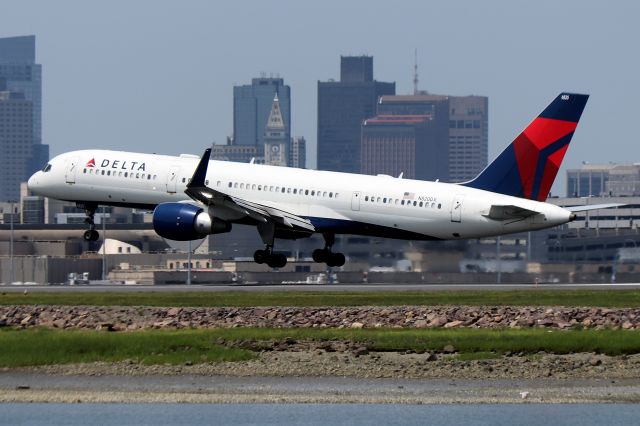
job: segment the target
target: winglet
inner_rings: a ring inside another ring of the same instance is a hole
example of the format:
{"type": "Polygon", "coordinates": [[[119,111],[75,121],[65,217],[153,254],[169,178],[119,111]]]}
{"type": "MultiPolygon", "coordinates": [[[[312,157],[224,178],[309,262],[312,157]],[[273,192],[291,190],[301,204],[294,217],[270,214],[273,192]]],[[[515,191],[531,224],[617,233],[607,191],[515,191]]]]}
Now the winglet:
{"type": "Polygon", "coordinates": [[[187,185],[187,188],[200,187],[205,187],[206,175],[210,159],[211,148],[207,148],[204,152],[196,169],[191,179],[187,185]]]}

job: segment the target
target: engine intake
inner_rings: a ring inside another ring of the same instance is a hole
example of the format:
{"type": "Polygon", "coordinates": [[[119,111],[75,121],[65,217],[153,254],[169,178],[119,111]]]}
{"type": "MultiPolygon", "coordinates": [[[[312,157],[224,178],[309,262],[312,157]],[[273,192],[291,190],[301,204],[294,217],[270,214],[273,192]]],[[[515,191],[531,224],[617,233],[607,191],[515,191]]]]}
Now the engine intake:
{"type": "Polygon", "coordinates": [[[202,207],[186,203],[162,203],[157,206],[153,213],[153,226],[156,233],[164,238],[179,241],[185,241],[201,239],[207,235],[228,232],[231,230],[231,224],[225,221],[211,217],[202,207]]]}

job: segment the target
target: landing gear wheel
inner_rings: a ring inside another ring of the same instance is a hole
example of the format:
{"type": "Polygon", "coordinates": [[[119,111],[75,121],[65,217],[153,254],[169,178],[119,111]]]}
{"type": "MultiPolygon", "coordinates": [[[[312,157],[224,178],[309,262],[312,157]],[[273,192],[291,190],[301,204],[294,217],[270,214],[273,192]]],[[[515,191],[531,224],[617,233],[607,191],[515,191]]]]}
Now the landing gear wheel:
{"type": "Polygon", "coordinates": [[[344,254],[340,253],[332,253],[329,257],[326,262],[328,267],[340,267],[344,265],[346,260],[344,254]]]}
{"type": "Polygon", "coordinates": [[[254,261],[258,264],[263,264],[268,262],[270,255],[269,257],[269,252],[266,250],[256,250],[254,253],[254,261]]]}
{"type": "Polygon", "coordinates": [[[323,263],[329,258],[329,254],[330,252],[326,249],[315,249],[312,254],[312,257],[315,263],[323,263]]]}
{"type": "Polygon", "coordinates": [[[267,262],[268,266],[272,267],[273,268],[281,268],[285,266],[287,262],[287,259],[285,255],[281,253],[273,253],[269,258],[267,262]]]}
{"type": "Polygon", "coordinates": [[[99,234],[96,230],[92,229],[85,231],[83,235],[83,239],[88,242],[90,242],[97,241],[99,238],[99,234]]]}

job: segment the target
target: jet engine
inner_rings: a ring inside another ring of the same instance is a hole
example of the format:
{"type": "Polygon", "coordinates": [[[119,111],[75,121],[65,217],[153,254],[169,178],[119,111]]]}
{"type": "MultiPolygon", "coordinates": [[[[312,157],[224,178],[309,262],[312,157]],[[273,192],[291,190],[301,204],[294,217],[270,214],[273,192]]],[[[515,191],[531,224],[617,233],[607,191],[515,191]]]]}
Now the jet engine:
{"type": "Polygon", "coordinates": [[[172,240],[181,241],[185,241],[201,239],[207,235],[228,232],[231,230],[231,223],[212,217],[204,208],[192,204],[184,203],[162,203],[157,206],[153,213],[153,226],[156,233],[162,237],[172,240]]]}

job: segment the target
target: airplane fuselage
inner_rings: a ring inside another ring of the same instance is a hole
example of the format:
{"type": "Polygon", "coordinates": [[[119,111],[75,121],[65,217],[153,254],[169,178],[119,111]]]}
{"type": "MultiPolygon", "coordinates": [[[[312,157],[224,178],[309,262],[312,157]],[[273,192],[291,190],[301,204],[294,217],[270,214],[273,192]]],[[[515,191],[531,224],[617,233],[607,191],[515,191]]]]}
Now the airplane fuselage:
{"type": "MultiPolygon", "coordinates": [[[[373,176],[230,162],[210,161],[206,177],[208,187],[228,195],[283,210],[309,220],[318,232],[366,235],[415,240],[438,240],[476,238],[542,229],[571,221],[571,212],[554,205],[455,184],[422,181],[384,176],[373,176]],[[491,206],[516,206],[539,214],[500,221],[489,217],[491,206]]],[[[49,162],[49,170],[35,173],[29,181],[29,187],[35,193],[58,199],[88,204],[128,206],[151,209],[160,204],[170,202],[193,202],[184,192],[200,158],[194,156],[174,156],[103,150],[81,150],[59,155],[49,162]]],[[[219,217],[213,208],[212,215],[231,223],[242,223],[247,219],[240,213],[221,211],[219,217]]]]}

